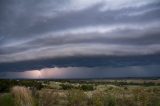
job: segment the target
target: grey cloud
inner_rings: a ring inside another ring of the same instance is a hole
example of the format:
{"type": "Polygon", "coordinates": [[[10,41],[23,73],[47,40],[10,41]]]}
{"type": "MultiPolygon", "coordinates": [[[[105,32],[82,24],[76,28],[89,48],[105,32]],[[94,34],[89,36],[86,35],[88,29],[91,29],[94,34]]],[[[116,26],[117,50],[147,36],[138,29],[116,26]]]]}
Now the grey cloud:
{"type": "Polygon", "coordinates": [[[90,56],[99,55],[97,56],[103,55],[108,56],[112,55],[117,56],[127,56],[142,55],[159,54],[160,50],[159,51],[160,45],[153,45],[143,46],[139,46],[117,45],[113,45],[111,44],[106,46],[105,44],[97,44],[95,43],[89,46],[85,46],[89,44],[83,43],[85,44],[67,44],[59,46],[53,47],[42,48],[33,50],[29,50],[25,52],[16,53],[8,55],[2,55],[0,56],[1,60],[0,59],[1,63],[6,62],[13,62],[27,60],[33,60],[47,58],[60,58],[72,56],[90,56]]]}
{"type": "MultiPolygon", "coordinates": [[[[36,23],[32,26],[25,30],[26,31],[25,33],[31,32],[31,34],[39,34],[44,33],[50,31],[55,31],[60,30],[69,29],[88,26],[105,25],[110,25],[127,24],[129,23],[134,25],[135,24],[142,25],[145,23],[152,22],[150,21],[155,21],[156,23],[157,19],[159,22],[159,17],[160,17],[158,13],[160,8],[157,6],[158,9],[157,10],[149,11],[149,12],[145,14],[141,14],[137,16],[128,16],[127,13],[123,15],[122,14],[126,12],[126,9],[110,11],[100,12],[98,9],[99,5],[97,6],[98,5],[91,7],[81,11],[77,11],[69,13],[64,13],[64,15],[61,15],[54,18],[48,19],[45,21],[41,21],[36,23]]],[[[132,10],[131,10],[127,12],[132,14],[132,10]]],[[[25,31],[21,32],[24,33],[24,32],[25,31]]],[[[138,9],[137,11],[139,11],[138,9]]]]}
{"type": "MultiPolygon", "coordinates": [[[[102,7],[107,7],[107,1],[103,0],[100,2],[96,1],[91,6],[89,1],[85,3],[81,1],[84,6],[80,6],[76,5],[78,9],[74,8],[75,5],[72,0],[67,2],[57,0],[55,1],[50,0],[46,1],[42,0],[43,1],[31,0],[27,1],[7,0],[5,1],[1,0],[0,21],[0,62],[10,62],[43,58],[61,57],[65,56],[88,55],[146,55],[155,54],[160,52],[159,45],[160,39],[159,35],[160,33],[159,29],[160,27],[160,16],[159,12],[160,8],[160,2],[157,0],[153,0],[152,2],[144,1],[147,4],[136,6],[140,3],[144,4],[140,1],[133,4],[128,4],[124,6],[119,2],[118,7],[113,6],[112,8],[109,8],[102,11],[102,7]],[[93,27],[94,28],[86,29],[89,27],[93,27]],[[102,25],[102,28],[97,28],[102,25]],[[108,31],[102,31],[108,29],[108,31]],[[85,31],[89,29],[89,32],[85,31]]],[[[108,0],[108,3],[115,3],[108,0]]]]}
{"type": "MultiPolygon", "coordinates": [[[[84,10],[65,13],[56,17],[44,17],[38,14],[42,14],[43,13],[39,13],[40,9],[45,10],[45,8],[41,8],[35,9],[37,7],[43,6],[43,2],[41,3],[42,2],[36,3],[38,2],[32,3],[28,2],[20,3],[15,3],[15,7],[14,5],[12,12],[18,14],[12,14],[6,17],[12,17],[12,22],[8,23],[8,21],[4,26],[7,24],[9,25],[9,30],[11,31],[7,32],[8,26],[6,26],[6,32],[3,34],[10,33],[8,34],[11,38],[13,34],[15,39],[16,39],[27,36],[38,36],[43,33],[50,31],[62,30],[67,28],[82,27],[90,25],[108,24],[112,24],[137,23],[141,23],[151,21],[155,21],[159,18],[158,10],[149,11],[149,13],[144,14],[136,16],[127,16],[128,13],[131,13],[137,11],[141,11],[141,8],[134,8],[115,10],[109,10],[104,12],[100,12],[99,9],[100,8],[102,4],[96,5],[92,7],[90,7],[84,10]],[[15,8],[16,5],[20,6],[19,8],[15,8]],[[18,12],[18,9],[22,9],[22,11],[18,12]],[[14,12],[14,7],[16,10],[14,12]]],[[[159,9],[159,2],[155,4],[147,5],[146,8],[155,8],[159,9]]],[[[7,21],[9,20],[2,20],[2,23],[7,21]]],[[[145,9],[143,6],[142,10],[145,9]]],[[[2,32],[4,31],[3,29],[2,32]]]]}
{"type": "MultiPolygon", "coordinates": [[[[160,38],[159,33],[160,35],[159,27],[157,28],[152,27],[155,29],[150,29],[149,27],[149,31],[147,28],[142,30],[126,29],[122,29],[124,30],[117,29],[114,31],[106,33],[100,34],[101,33],[96,33],[78,34],[70,34],[63,36],[55,36],[57,37],[51,36],[43,38],[36,38],[28,42],[14,46],[5,47],[1,47],[0,52],[1,50],[0,55],[17,53],[21,52],[25,52],[25,51],[38,49],[42,48],[53,47],[59,46],[67,44],[72,44],[76,45],[77,44],[81,44],[85,43],[89,45],[92,44],[96,43],[97,44],[102,44],[108,46],[113,44],[119,46],[120,51],[122,51],[123,45],[134,46],[140,45],[141,46],[145,48],[146,47],[150,45],[159,45],[160,38]],[[89,37],[86,37],[87,36],[89,37]]],[[[96,51],[96,48],[95,49],[96,51]]]]}

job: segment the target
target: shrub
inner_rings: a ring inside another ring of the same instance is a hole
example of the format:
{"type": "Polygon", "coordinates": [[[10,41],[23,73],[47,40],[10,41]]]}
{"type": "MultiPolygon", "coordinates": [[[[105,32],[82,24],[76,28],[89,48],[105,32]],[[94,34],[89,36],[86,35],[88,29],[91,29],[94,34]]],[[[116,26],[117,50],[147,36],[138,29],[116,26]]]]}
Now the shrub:
{"type": "Polygon", "coordinates": [[[86,85],[82,85],[81,88],[82,90],[86,91],[90,91],[94,90],[94,89],[93,85],[89,85],[85,84],[86,85]]]}
{"type": "Polygon", "coordinates": [[[117,97],[116,100],[116,104],[118,104],[118,106],[137,106],[135,101],[134,101],[133,97],[129,97],[123,96],[125,97],[117,97]]]}
{"type": "Polygon", "coordinates": [[[60,86],[61,86],[63,90],[69,90],[73,88],[74,87],[70,84],[60,84],[60,86]]]}
{"type": "Polygon", "coordinates": [[[16,106],[34,106],[34,102],[31,94],[31,91],[25,87],[16,86],[12,88],[11,93],[13,95],[15,103],[16,106]]]}
{"type": "Polygon", "coordinates": [[[0,95],[0,106],[14,106],[14,104],[13,97],[9,94],[3,94],[5,95],[0,95]]]}
{"type": "Polygon", "coordinates": [[[105,95],[101,92],[97,92],[93,93],[93,94],[88,100],[88,105],[91,106],[104,106],[105,103],[104,100],[105,95]]]}
{"type": "Polygon", "coordinates": [[[135,88],[137,89],[133,89],[133,93],[135,101],[136,101],[137,105],[143,106],[147,106],[149,103],[151,98],[151,94],[150,96],[149,91],[148,93],[145,89],[141,88],[135,88]]]}
{"type": "Polygon", "coordinates": [[[160,97],[159,96],[151,95],[150,96],[148,106],[160,106],[160,97]]]}
{"type": "Polygon", "coordinates": [[[39,105],[37,106],[55,106],[53,105],[58,104],[58,100],[59,96],[58,93],[53,90],[42,90],[41,92],[40,90],[39,97],[39,105]]]}
{"type": "Polygon", "coordinates": [[[116,101],[115,97],[110,95],[106,95],[104,99],[104,106],[115,106],[116,105],[116,101]]]}
{"type": "Polygon", "coordinates": [[[86,102],[85,102],[87,98],[86,94],[82,91],[81,90],[71,89],[73,90],[69,90],[67,93],[68,104],[66,105],[71,106],[86,106],[86,102]]]}

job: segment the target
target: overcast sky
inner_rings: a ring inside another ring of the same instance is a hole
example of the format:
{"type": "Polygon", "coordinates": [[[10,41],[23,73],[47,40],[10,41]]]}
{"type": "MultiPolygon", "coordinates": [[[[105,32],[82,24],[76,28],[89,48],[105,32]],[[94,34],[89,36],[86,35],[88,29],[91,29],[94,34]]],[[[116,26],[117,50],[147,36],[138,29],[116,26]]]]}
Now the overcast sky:
{"type": "MultiPolygon", "coordinates": [[[[91,74],[87,76],[94,77],[93,73],[100,73],[95,77],[102,77],[100,69],[104,66],[103,71],[108,70],[114,75],[126,74],[125,75],[132,76],[132,73],[128,74],[127,70],[134,70],[127,67],[138,67],[139,72],[146,69],[146,65],[157,72],[156,76],[160,76],[160,72],[159,68],[160,64],[160,1],[159,0],[84,0],[0,0],[0,77],[5,74],[8,78],[12,72],[23,73],[35,70],[42,70],[48,68],[54,69],[54,67],[62,69],[66,67],[66,69],[62,71],[69,74],[73,72],[68,71],[67,67],[73,67],[73,70],[78,70],[77,74],[69,75],[74,78],[80,73],[86,73],[83,71],[79,71],[90,67],[91,74]],[[125,71],[119,71],[119,74],[117,70],[121,70],[122,66],[125,71]],[[110,67],[114,68],[116,69],[110,69],[110,67]],[[98,69],[94,67],[99,67],[98,69]]],[[[15,77],[24,77],[20,74],[15,74],[15,77]]],[[[150,71],[154,76],[155,71],[150,70],[150,71]]],[[[86,75],[80,74],[82,78],[86,75]]],[[[106,72],[106,77],[110,76],[106,72]]],[[[146,76],[148,71],[147,69],[145,74],[146,76]]],[[[27,73],[25,77],[29,76],[27,73]]]]}

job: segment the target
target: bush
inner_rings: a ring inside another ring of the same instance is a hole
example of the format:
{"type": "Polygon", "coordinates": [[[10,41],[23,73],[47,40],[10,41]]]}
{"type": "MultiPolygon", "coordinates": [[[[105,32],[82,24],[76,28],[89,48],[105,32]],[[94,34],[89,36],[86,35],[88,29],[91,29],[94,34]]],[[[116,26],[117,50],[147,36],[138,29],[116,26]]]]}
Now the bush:
{"type": "Polygon", "coordinates": [[[14,106],[14,102],[13,97],[9,94],[3,94],[5,95],[0,95],[0,106],[14,106]]]}
{"type": "Polygon", "coordinates": [[[86,101],[87,97],[85,93],[84,92],[80,90],[72,89],[73,90],[69,90],[67,94],[68,104],[66,105],[71,106],[86,106],[86,101]]]}
{"type": "Polygon", "coordinates": [[[104,106],[115,106],[116,105],[116,101],[115,97],[110,95],[106,95],[104,99],[104,106]]]}
{"type": "Polygon", "coordinates": [[[33,87],[39,90],[45,87],[43,86],[42,81],[30,80],[0,80],[0,86],[1,84],[0,88],[0,92],[9,92],[10,88],[14,87],[15,86],[22,86],[29,87],[33,87]]]}
{"type": "Polygon", "coordinates": [[[82,85],[81,88],[82,90],[86,91],[90,91],[94,90],[94,89],[93,85],[89,85],[85,84],[86,85],[82,85]]]}
{"type": "Polygon", "coordinates": [[[137,89],[133,89],[133,95],[135,99],[136,104],[142,106],[159,106],[160,104],[159,100],[160,102],[160,98],[158,94],[157,96],[158,92],[157,93],[157,94],[148,90],[141,88],[135,88],[137,89]]]}
{"type": "Polygon", "coordinates": [[[103,92],[97,92],[93,93],[93,94],[88,100],[88,106],[104,106],[105,102],[105,96],[103,92]]]}
{"type": "Polygon", "coordinates": [[[58,93],[53,90],[42,90],[41,92],[40,90],[39,97],[39,105],[37,106],[55,106],[53,105],[58,104],[58,101],[59,97],[58,93]]]}
{"type": "Polygon", "coordinates": [[[91,98],[92,100],[91,104],[88,106],[116,106],[116,98],[115,97],[108,94],[104,94],[103,92],[97,92],[93,94],[91,98]]]}
{"type": "Polygon", "coordinates": [[[135,101],[134,101],[133,97],[129,97],[123,96],[125,97],[117,97],[116,100],[116,104],[118,104],[118,106],[137,106],[135,101]]]}
{"type": "Polygon", "coordinates": [[[16,86],[12,88],[11,93],[13,95],[15,103],[15,106],[34,106],[34,102],[32,96],[31,91],[25,87],[16,86]]]}
{"type": "Polygon", "coordinates": [[[69,90],[73,88],[74,87],[70,84],[60,84],[60,86],[61,86],[63,90],[69,90]]]}

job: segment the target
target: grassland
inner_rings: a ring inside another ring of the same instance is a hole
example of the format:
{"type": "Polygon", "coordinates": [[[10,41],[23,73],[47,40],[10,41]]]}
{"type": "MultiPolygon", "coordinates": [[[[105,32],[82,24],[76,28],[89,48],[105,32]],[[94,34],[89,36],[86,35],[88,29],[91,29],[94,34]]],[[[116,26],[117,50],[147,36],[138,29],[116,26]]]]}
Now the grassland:
{"type": "Polygon", "coordinates": [[[160,80],[51,80],[0,80],[0,106],[160,106],[160,80]]]}

